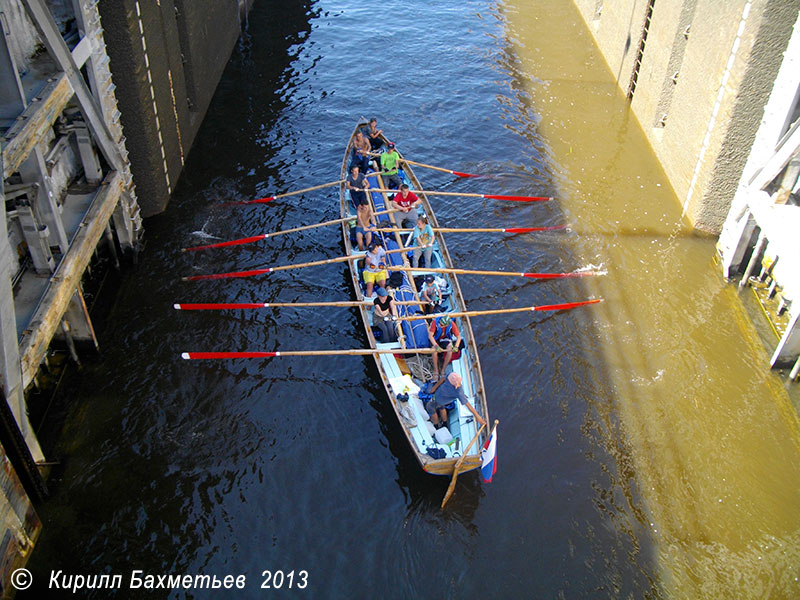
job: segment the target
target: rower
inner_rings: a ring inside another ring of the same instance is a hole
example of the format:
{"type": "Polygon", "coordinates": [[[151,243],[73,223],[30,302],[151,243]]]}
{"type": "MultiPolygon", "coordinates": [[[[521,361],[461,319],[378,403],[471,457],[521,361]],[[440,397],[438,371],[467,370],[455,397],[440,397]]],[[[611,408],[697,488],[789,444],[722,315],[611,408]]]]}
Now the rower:
{"type": "Polygon", "coordinates": [[[430,314],[434,312],[438,312],[441,308],[442,296],[441,291],[436,283],[433,275],[429,274],[426,275],[419,295],[419,299],[426,303],[422,305],[422,310],[425,315],[430,314]]]}
{"type": "Polygon", "coordinates": [[[408,185],[404,183],[401,184],[399,193],[395,194],[390,198],[391,208],[397,209],[400,214],[400,223],[401,227],[413,227],[417,222],[418,216],[417,207],[421,205],[421,201],[418,196],[411,192],[408,185]]]}
{"type": "Polygon", "coordinates": [[[372,242],[373,234],[376,229],[375,217],[369,202],[368,202],[357,207],[355,235],[359,251],[364,251],[365,247],[369,247],[372,242]]]}
{"type": "Polygon", "coordinates": [[[386,267],[386,250],[374,241],[368,247],[368,251],[365,257],[365,268],[363,272],[363,278],[366,285],[365,298],[372,298],[374,284],[377,284],[379,288],[384,288],[388,274],[386,267]]]}
{"type": "Polygon", "coordinates": [[[370,143],[364,133],[359,130],[355,134],[353,142],[353,148],[350,166],[357,165],[362,173],[366,173],[369,163],[369,153],[371,149],[370,143]]]}
{"type": "Polygon", "coordinates": [[[429,223],[426,216],[420,215],[416,221],[416,225],[411,234],[411,245],[418,248],[413,250],[412,261],[412,265],[415,269],[419,267],[419,259],[424,253],[425,264],[428,268],[432,268],[432,259],[434,236],[433,230],[429,223]]]}
{"type": "Polygon", "coordinates": [[[345,188],[350,191],[350,196],[357,210],[360,206],[368,203],[366,190],[370,187],[369,182],[361,171],[358,165],[354,164],[351,167],[350,172],[345,181],[345,188]]]}
{"type": "Polygon", "coordinates": [[[451,362],[453,353],[459,350],[462,342],[461,334],[458,327],[452,318],[449,315],[445,314],[441,316],[433,319],[428,331],[428,336],[434,351],[432,355],[434,376],[434,380],[439,380],[438,356],[441,351],[445,351],[441,372],[443,377],[447,367],[451,362]]]}
{"type": "Polygon", "coordinates": [[[393,189],[399,188],[402,182],[398,174],[399,155],[396,150],[393,141],[387,144],[388,151],[380,154],[380,166],[382,171],[386,178],[388,188],[393,189]]]}
{"type": "Polygon", "coordinates": [[[356,226],[355,233],[359,250],[363,251],[365,241],[368,246],[372,239],[372,230],[375,225],[375,219],[367,194],[370,185],[364,174],[360,172],[359,166],[353,163],[349,174],[345,181],[345,187],[349,190],[351,199],[356,208],[356,226]]]}
{"type": "Polygon", "coordinates": [[[395,304],[393,296],[389,294],[385,288],[379,287],[376,292],[376,297],[374,300],[373,324],[381,333],[381,342],[388,343],[396,342],[397,338],[396,325],[398,316],[397,307],[395,304]]]}
{"type": "Polygon", "coordinates": [[[382,147],[384,143],[382,135],[382,129],[378,129],[377,124],[377,118],[371,118],[368,124],[368,128],[366,132],[371,148],[372,152],[377,152],[382,147]]]}

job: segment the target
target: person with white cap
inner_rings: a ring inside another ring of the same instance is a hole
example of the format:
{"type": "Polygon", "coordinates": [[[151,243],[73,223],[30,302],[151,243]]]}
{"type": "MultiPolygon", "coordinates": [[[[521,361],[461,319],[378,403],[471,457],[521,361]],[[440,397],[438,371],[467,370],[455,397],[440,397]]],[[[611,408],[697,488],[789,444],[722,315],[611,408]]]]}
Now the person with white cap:
{"type": "Polygon", "coordinates": [[[484,425],[487,423],[468,400],[464,391],[462,384],[462,378],[458,373],[452,372],[446,378],[442,378],[431,388],[430,392],[434,396],[425,406],[426,410],[431,417],[431,421],[437,429],[448,426],[448,412],[446,407],[453,402],[457,400],[471,412],[479,424],[484,425]]]}

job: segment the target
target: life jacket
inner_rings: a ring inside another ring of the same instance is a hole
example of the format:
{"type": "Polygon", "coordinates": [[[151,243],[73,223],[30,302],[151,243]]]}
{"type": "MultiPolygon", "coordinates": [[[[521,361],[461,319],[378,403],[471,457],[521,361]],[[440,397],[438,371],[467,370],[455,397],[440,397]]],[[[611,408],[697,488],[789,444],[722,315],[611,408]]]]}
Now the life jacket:
{"type": "Polygon", "coordinates": [[[437,342],[444,337],[449,338],[452,331],[452,327],[453,323],[452,318],[446,327],[442,328],[440,323],[440,319],[438,318],[434,320],[435,324],[434,338],[437,342]]]}

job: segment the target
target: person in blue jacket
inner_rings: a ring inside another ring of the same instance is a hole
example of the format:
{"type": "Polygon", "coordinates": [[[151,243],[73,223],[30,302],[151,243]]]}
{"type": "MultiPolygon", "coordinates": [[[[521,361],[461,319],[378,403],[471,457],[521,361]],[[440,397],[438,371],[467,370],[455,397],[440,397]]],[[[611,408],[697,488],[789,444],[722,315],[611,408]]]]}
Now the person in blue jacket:
{"type": "Polygon", "coordinates": [[[448,426],[448,413],[446,407],[456,399],[471,412],[479,424],[484,425],[487,423],[467,399],[462,384],[462,379],[460,375],[452,371],[447,378],[442,378],[431,388],[430,392],[434,396],[425,406],[426,410],[431,417],[431,421],[437,429],[448,426]]]}

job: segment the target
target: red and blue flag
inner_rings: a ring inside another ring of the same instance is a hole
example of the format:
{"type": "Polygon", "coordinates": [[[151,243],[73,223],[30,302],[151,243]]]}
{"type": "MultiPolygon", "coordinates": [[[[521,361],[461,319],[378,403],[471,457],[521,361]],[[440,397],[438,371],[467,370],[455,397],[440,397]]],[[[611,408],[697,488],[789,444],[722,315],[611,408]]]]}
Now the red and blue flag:
{"type": "Polygon", "coordinates": [[[491,435],[486,441],[481,451],[481,473],[483,480],[487,483],[491,482],[492,478],[496,471],[497,467],[497,457],[496,453],[497,439],[497,428],[495,427],[491,435]]]}

